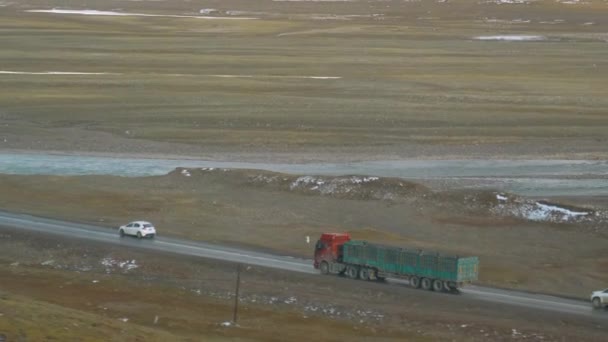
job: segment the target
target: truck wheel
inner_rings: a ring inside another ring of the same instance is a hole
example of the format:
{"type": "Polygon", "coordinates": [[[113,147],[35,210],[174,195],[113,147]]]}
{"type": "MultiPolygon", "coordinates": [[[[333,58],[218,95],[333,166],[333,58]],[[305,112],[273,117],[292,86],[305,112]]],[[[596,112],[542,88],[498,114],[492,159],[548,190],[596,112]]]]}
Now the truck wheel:
{"type": "Polygon", "coordinates": [[[357,279],[358,275],[358,269],[354,266],[348,266],[346,273],[349,278],[353,279],[357,279]]]}
{"type": "Polygon", "coordinates": [[[451,282],[449,283],[448,284],[448,291],[453,294],[459,294],[461,293],[458,287],[458,284],[451,282]]]}
{"type": "Polygon", "coordinates": [[[447,292],[448,292],[452,289],[450,289],[450,285],[448,281],[444,281],[443,284],[443,290],[447,292]]]}
{"type": "Polygon", "coordinates": [[[600,309],[602,308],[602,304],[600,298],[596,297],[594,299],[593,297],[592,304],[593,302],[593,307],[596,309],[600,309]]]}
{"type": "Polygon", "coordinates": [[[434,280],[432,284],[432,289],[437,292],[441,292],[443,288],[443,282],[439,280],[434,280]]]}
{"type": "Polygon", "coordinates": [[[325,275],[329,274],[329,266],[327,262],[326,261],[322,261],[320,265],[320,270],[321,274],[325,275]]]}
{"type": "Polygon", "coordinates": [[[413,276],[409,278],[410,287],[411,285],[414,288],[419,288],[420,286],[420,279],[418,277],[414,276],[413,276]]]}
{"type": "Polygon", "coordinates": [[[368,269],[363,267],[359,271],[359,278],[362,280],[369,280],[369,273],[368,269]]]}
{"type": "Polygon", "coordinates": [[[421,285],[424,290],[431,290],[432,288],[432,281],[428,278],[423,278],[421,282],[421,285]]]}

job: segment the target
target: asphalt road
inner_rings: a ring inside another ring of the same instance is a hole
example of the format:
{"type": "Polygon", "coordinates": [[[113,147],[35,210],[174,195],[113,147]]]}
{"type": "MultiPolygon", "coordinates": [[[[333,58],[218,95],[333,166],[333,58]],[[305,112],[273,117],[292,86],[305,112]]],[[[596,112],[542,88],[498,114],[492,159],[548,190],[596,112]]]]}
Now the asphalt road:
{"type": "MultiPolygon", "coordinates": [[[[124,245],[130,248],[138,248],[227,261],[311,274],[319,274],[312,266],[312,260],[270,254],[198,242],[162,237],[158,237],[153,240],[140,240],[128,237],[120,238],[118,232],[104,227],[67,222],[21,214],[17,214],[0,211],[0,228],[5,227],[15,228],[24,230],[90,240],[107,243],[124,245]]],[[[464,300],[470,298],[494,303],[498,305],[518,306],[549,311],[557,313],[581,316],[597,319],[608,320],[608,311],[601,311],[593,310],[589,302],[585,301],[540,294],[536,294],[477,286],[470,286],[463,289],[460,297],[464,300]]],[[[389,279],[389,283],[400,284],[406,284],[404,281],[389,279]]],[[[411,291],[420,291],[422,290],[404,289],[411,291]]]]}

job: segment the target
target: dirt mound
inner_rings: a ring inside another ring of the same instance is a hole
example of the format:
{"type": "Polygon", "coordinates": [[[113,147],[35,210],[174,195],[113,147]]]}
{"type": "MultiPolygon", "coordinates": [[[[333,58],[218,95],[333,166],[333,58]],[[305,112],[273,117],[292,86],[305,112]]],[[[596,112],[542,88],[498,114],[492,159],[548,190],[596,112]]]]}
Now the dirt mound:
{"type": "Polygon", "coordinates": [[[430,189],[422,185],[395,178],[389,178],[353,175],[338,176],[294,175],[257,170],[203,168],[197,169],[178,168],[169,175],[195,178],[200,177],[210,177],[219,178],[223,181],[230,182],[237,182],[249,186],[260,187],[271,190],[276,190],[308,195],[328,196],[342,199],[365,200],[394,200],[423,197],[431,193],[430,189]]]}
{"type": "Polygon", "coordinates": [[[517,195],[493,191],[465,190],[441,191],[433,191],[423,185],[395,178],[354,175],[337,176],[295,175],[265,171],[244,169],[200,168],[194,169],[178,168],[169,174],[187,186],[192,182],[200,181],[209,184],[229,184],[239,187],[253,187],[268,191],[278,191],[310,196],[324,196],[349,200],[398,202],[407,205],[414,205],[427,215],[437,215],[450,218],[465,217],[470,219],[481,218],[512,219],[531,222],[545,222],[559,224],[584,224],[598,230],[604,230],[608,224],[608,211],[602,208],[585,208],[522,197],[517,195]]]}
{"type": "Polygon", "coordinates": [[[586,208],[570,206],[557,203],[552,203],[547,201],[522,198],[515,196],[507,196],[500,194],[496,194],[498,204],[490,208],[490,212],[496,215],[505,216],[512,216],[530,221],[560,223],[608,223],[606,212],[602,210],[591,208],[586,208]]]}
{"type": "Polygon", "coordinates": [[[433,192],[426,200],[425,205],[429,207],[434,207],[437,214],[442,217],[441,222],[459,222],[466,218],[466,222],[475,222],[483,217],[482,223],[487,224],[493,220],[497,222],[509,222],[513,220],[519,221],[558,224],[575,224],[579,227],[585,227],[597,232],[606,232],[608,225],[608,212],[605,208],[594,206],[576,206],[560,203],[560,201],[551,201],[529,198],[507,193],[494,191],[464,190],[433,192]]]}

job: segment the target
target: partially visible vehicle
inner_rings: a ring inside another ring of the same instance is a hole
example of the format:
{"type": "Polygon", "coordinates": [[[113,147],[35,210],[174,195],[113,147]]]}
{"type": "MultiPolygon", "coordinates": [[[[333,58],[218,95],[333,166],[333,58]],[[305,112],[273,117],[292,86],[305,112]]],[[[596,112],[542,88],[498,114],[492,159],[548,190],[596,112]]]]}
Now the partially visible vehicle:
{"type": "Polygon", "coordinates": [[[592,304],[595,309],[599,309],[606,308],[608,307],[608,288],[606,289],[592,292],[591,296],[590,297],[592,304]]]}
{"type": "Polygon", "coordinates": [[[478,257],[464,257],[441,254],[437,252],[426,251],[376,244],[364,241],[351,240],[349,234],[343,233],[323,233],[315,246],[314,261],[314,267],[324,274],[334,274],[345,275],[350,278],[374,281],[381,281],[388,277],[406,279],[412,287],[435,291],[445,291],[457,293],[459,288],[478,279],[479,263],[478,257]]]}
{"type": "Polygon", "coordinates": [[[156,234],[155,228],[150,222],[144,221],[134,221],[120,227],[119,228],[119,233],[121,237],[126,235],[130,235],[135,236],[139,238],[154,238],[156,234]]]}

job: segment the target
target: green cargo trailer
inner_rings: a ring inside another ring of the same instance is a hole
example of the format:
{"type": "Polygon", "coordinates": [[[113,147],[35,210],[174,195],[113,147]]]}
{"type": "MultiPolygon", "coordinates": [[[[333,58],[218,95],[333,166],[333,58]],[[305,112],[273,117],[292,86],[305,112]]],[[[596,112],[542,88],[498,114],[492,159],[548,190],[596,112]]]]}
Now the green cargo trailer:
{"type": "Polygon", "coordinates": [[[473,256],[465,257],[444,254],[436,252],[396,247],[371,243],[366,241],[352,240],[345,234],[324,234],[319,241],[315,255],[315,267],[320,269],[322,273],[329,273],[344,274],[352,279],[381,280],[387,277],[407,279],[412,287],[438,291],[455,291],[465,284],[470,283],[478,279],[479,265],[478,257],[473,256]]]}

